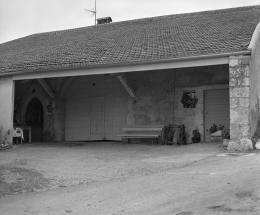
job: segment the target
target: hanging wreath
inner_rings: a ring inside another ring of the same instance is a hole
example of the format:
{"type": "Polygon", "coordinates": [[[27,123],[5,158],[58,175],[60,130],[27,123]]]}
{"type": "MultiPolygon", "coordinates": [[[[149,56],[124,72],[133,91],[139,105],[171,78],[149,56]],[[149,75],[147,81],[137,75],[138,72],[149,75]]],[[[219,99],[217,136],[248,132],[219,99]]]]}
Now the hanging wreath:
{"type": "Polygon", "coordinates": [[[195,95],[195,92],[184,92],[183,95],[181,102],[182,103],[184,108],[195,108],[198,101],[198,100],[195,95]]]}

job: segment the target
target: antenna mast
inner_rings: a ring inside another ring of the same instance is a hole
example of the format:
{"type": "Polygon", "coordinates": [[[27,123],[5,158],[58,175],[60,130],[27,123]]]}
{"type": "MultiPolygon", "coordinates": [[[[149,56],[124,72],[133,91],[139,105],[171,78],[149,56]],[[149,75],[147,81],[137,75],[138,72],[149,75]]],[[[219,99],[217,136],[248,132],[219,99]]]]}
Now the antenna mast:
{"type": "Polygon", "coordinates": [[[95,16],[94,25],[96,25],[96,16],[97,12],[96,7],[96,0],[95,1],[95,8],[91,10],[85,9],[83,10],[90,12],[95,16]]]}

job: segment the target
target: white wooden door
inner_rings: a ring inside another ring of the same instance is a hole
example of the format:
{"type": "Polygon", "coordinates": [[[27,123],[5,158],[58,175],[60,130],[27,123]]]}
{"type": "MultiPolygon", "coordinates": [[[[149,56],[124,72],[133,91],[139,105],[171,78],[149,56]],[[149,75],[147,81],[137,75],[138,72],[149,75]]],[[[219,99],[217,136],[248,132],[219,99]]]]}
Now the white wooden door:
{"type": "Polygon", "coordinates": [[[104,137],[104,101],[103,97],[91,97],[90,100],[91,105],[90,122],[90,139],[93,140],[102,140],[104,137]]]}
{"type": "Polygon", "coordinates": [[[224,89],[222,90],[211,90],[205,91],[204,98],[205,103],[204,106],[204,115],[205,125],[204,127],[205,141],[210,141],[210,135],[208,130],[211,126],[212,124],[216,124],[217,126],[222,125],[226,126],[224,127],[229,129],[230,125],[230,112],[229,91],[228,89],[224,89]]]}

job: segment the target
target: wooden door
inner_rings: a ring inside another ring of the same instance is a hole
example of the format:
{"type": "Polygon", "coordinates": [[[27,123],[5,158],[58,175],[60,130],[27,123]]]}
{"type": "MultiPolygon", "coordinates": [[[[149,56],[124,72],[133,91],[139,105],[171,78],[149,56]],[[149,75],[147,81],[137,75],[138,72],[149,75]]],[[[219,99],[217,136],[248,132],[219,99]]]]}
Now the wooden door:
{"type": "Polygon", "coordinates": [[[204,121],[205,119],[204,127],[205,141],[210,141],[210,135],[208,130],[211,126],[212,124],[216,124],[217,126],[222,125],[226,126],[224,127],[229,129],[230,125],[230,112],[229,91],[228,89],[225,89],[221,90],[211,90],[205,91],[204,96],[204,103],[205,101],[204,108],[204,121]]]}
{"type": "Polygon", "coordinates": [[[90,140],[103,140],[104,138],[104,101],[103,97],[91,97],[90,100],[90,111],[90,140]]]}
{"type": "Polygon", "coordinates": [[[25,119],[26,125],[31,126],[31,136],[32,142],[42,142],[43,140],[43,108],[41,103],[38,98],[33,98],[29,103],[26,110],[26,114],[25,119]]]}

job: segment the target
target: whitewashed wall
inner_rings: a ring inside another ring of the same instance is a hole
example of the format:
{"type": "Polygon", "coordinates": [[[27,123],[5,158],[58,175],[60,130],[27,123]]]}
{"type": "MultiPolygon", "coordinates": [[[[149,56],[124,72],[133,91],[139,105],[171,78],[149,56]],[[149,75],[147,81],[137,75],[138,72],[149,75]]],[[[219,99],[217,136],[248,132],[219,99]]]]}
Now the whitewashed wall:
{"type": "MultiPolygon", "coordinates": [[[[0,141],[4,139],[4,135],[5,133],[8,129],[12,129],[13,123],[13,99],[14,83],[12,77],[12,76],[4,76],[0,77],[0,129],[2,125],[3,130],[0,134],[0,141]]],[[[12,135],[8,135],[8,138],[9,142],[12,142],[12,135]]]]}
{"type": "Polygon", "coordinates": [[[98,75],[100,76],[89,76],[79,77],[71,86],[67,94],[66,101],[66,105],[65,138],[66,141],[79,141],[90,140],[94,139],[90,135],[90,116],[91,112],[90,103],[90,97],[103,97],[104,105],[104,130],[102,139],[111,140],[119,140],[115,135],[121,133],[122,126],[127,124],[127,101],[129,96],[117,77],[110,80],[105,80],[104,76],[98,75]]]}

